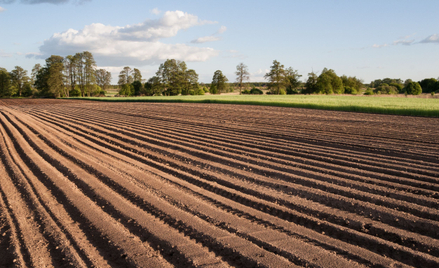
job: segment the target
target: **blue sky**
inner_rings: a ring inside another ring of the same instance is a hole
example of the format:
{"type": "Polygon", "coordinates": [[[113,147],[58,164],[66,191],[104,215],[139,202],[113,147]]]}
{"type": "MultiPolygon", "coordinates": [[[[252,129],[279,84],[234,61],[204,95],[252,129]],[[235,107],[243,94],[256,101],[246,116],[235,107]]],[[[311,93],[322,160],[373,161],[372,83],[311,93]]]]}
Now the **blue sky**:
{"type": "Polygon", "coordinates": [[[0,66],[10,71],[18,64],[29,72],[36,63],[44,64],[44,60],[53,54],[64,56],[87,50],[93,53],[99,68],[104,68],[112,72],[114,82],[124,66],[140,69],[144,78],[148,79],[157,71],[159,64],[170,58],[182,60],[199,74],[200,82],[210,82],[215,71],[221,69],[231,82],[235,80],[236,65],[242,62],[247,65],[251,74],[250,81],[265,81],[263,77],[275,60],[298,71],[304,81],[310,71],[320,72],[325,67],[335,70],[338,75],[355,76],[367,82],[385,77],[418,80],[439,76],[439,0],[338,1],[322,0],[221,1],[197,0],[188,1],[96,0],[0,0],[0,66]]]}

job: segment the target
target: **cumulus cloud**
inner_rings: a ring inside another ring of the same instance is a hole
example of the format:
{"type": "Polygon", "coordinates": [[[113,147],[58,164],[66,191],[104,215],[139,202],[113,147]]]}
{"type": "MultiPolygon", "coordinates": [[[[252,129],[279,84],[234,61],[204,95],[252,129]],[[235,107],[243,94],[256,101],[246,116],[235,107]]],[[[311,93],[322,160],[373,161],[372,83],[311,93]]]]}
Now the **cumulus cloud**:
{"type": "MultiPolygon", "coordinates": [[[[217,51],[211,48],[205,47],[204,48],[192,47],[185,44],[166,44],[159,41],[162,39],[174,36],[181,30],[196,26],[214,22],[200,20],[198,17],[181,11],[167,11],[160,19],[154,20],[148,20],[142,23],[122,27],[118,26],[111,26],[98,23],[88,25],[80,30],[70,29],[61,33],[56,33],[46,40],[40,48],[40,54],[35,56],[39,58],[46,58],[54,54],[64,56],[78,52],[85,51],[92,52],[99,65],[108,66],[137,65],[154,65],[160,63],[169,58],[177,59],[187,61],[204,61],[219,54],[217,51]]],[[[32,57],[31,53],[28,57],[32,57]]]]}
{"type": "MultiPolygon", "coordinates": [[[[55,4],[62,4],[70,2],[70,0],[21,0],[18,2],[26,4],[40,4],[44,3],[55,4]]],[[[16,0],[0,0],[0,3],[4,3],[8,4],[11,3],[16,2],[16,0]]],[[[80,4],[84,2],[90,1],[92,0],[73,0],[72,2],[80,4]]]]}
{"type": "Polygon", "coordinates": [[[439,43],[439,34],[435,34],[431,35],[420,42],[421,43],[439,43]]]}
{"type": "Polygon", "coordinates": [[[155,8],[151,10],[151,13],[157,15],[158,15],[162,12],[157,8],[155,8]]]}
{"type": "Polygon", "coordinates": [[[119,28],[118,33],[122,39],[128,40],[127,39],[140,41],[156,41],[160,39],[165,38],[171,37],[176,35],[178,31],[190,28],[199,25],[217,23],[210,21],[203,21],[199,20],[197,16],[193,15],[180,11],[166,11],[163,17],[157,20],[148,20],[142,23],[119,28]]]}
{"type": "Polygon", "coordinates": [[[217,36],[218,35],[223,33],[228,29],[224,26],[221,26],[219,30],[213,34],[209,36],[202,37],[192,40],[191,43],[200,43],[211,42],[221,40],[221,37],[217,36]]]}

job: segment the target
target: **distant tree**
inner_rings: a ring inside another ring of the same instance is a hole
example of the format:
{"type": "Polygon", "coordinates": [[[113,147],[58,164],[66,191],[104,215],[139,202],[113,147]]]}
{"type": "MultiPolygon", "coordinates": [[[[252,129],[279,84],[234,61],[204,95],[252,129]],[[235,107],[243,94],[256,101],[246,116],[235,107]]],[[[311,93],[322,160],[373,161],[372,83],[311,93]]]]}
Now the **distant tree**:
{"type": "Polygon", "coordinates": [[[48,77],[47,81],[48,91],[51,96],[57,98],[61,96],[63,92],[64,86],[64,78],[63,74],[64,68],[64,63],[63,65],[64,58],[60,56],[53,55],[47,59],[46,60],[46,65],[48,69],[48,77]]]}
{"type": "Polygon", "coordinates": [[[422,89],[418,82],[410,82],[403,89],[406,94],[413,95],[418,95],[422,93],[422,89]]]}
{"type": "Polygon", "coordinates": [[[402,86],[406,83],[411,82],[411,80],[406,80],[406,82],[405,83],[400,79],[385,78],[381,80],[381,79],[374,80],[374,81],[370,83],[370,85],[372,88],[376,88],[383,84],[392,85],[397,87],[397,88],[399,87],[395,85],[398,84],[402,86]]]}
{"type": "Polygon", "coordinates": [[[124,96],[132,96],[134,93],[134,89],[132,85],[133,84],[125,84],[123,85],[122,85],[120,90],[119,91],[119,95],[124,96]]]}
{"type": "Polygon", "coordinates": [[[293,94],[298,93],[297,88],[301,85],[301,81],[299,80],[302,75],[299,75],[297,70],[292,69],[290,66],[286,71],[286,79],[287,83],[286,90],[286,94],[293,94]]]}
{"type": "Polygon", "coordinates": [[[35,85],[36,77],[39,71],[40,71],[42,67],[38,62],[37,65],[36,63],[32,69],[30,80],[30,83],[33,88],[35,85]]]}
{"type": "Polygon", "coordinates": [[[72,81],[69,84],[71,90],[78,84],[80,89],[82,96],[89,96],[93,94],[96,88],[96,63],[92,54],[87,51],[83,51],[85,52],[77,53],[73,56],[68,57],[68,61],[70,61],[71,69],[70,80],[72,81]]]}
{"type": "Polygon", "coordinates": [[[112,75],[111,77],[111,72],[108,71],[104,69],[100,69],[96,70],[96,84],[104,91],[105,91],[110,87],[111,83],[112,75]]]}
{"type": "Polygon", "coordinates": [[[23,69],[23,68],[19,66],[15,66],[15,67],[10,73],[11,84],[15,87],[17,91],[17,95],[21,98],[22,94],[25,84],[28,83],[29,79],[29,78],[27,75],[27,71],[23,69]]]}
{"type": "Polygon", "coordinates": [[[131,84],[133,90],[132,95],[137,96],[138,96],[142,94],[144,94],[144,85],[139,81],[137,80],[132,83],[131,84]]]}
{"type": "Polygon", "coordinates": [[[317,84],[318,77],[316,73],[312,72],[310,73],[308,73],[308,78],[305,84],[305,90],[303,91],[302,92],[306,94],[311,94],[318,93],[318,89],[317,84]]]}
{"type": "Polygon", "coordinates": [[[88,96],[92,95],[96,88],[96,72],[95,74],[96,68],[96,62],[93,57],[92,53],[88,52],[89,51],[84,51],[83,53],[84,67],[84,80],[85,88],[87,95],[88,96]]]}
{"type": "Polygon", "coordinates": [[[131,84],[134,80],[132,74],[133,72],[131,68],[127,66],[126,67],[125,66],[121,72],[120,72],[119,76],[118,85],[121,86],[125,85],[126,84],[131,84]]]}
{"type": "Polygon", "coordinates": [[[340,94],[344,93],[344,90],[343,83],[340,77],[337,76],[335,72],[331,69],[324,68],[324,69],[320,75],[317,80],[317,84],[318,92],[322,94],[340,94]]]}
{"type": "Polygon", "coordinates": [[[64,60],[64,67],[65,85],[67,89],[68,87],[69,93],[69,97],[71,91],[74,91],[77,81],[77,57],[70,55],[68,55],[64,60]]]}
{"type": "Polygon", "coordinates": [[[146,82],[144,86],[145,90],[145,95],[150,96],[155,96],[153,95],[160,96],[162,93],[162,87],[160,82],[160,78],[156,76],[153,76],[146,82]]]}
{"type": "Polygon", "coordinates": [[[211,94],[212,92],[212,86],[213,88],[214,94],[221,94],[221,93],[226,91],[227,87],[226,83],[228,80],[224,74],[220,71],[222,70],[216,70],[214,74],[212,79],[211,88],[211,94]]]}
{"type": "Polygon", "coordinates": [[[342,81],[343,85],[345,89],[345,93],[350,94],[356,94],[360,91],[363,86],[363,82],[359,79],[355,77],[348,77],[345,75],[344,75],[340,77],[342,81]]]}
{"type": "MultiPolygon", "coordinates": [[[[180,61],[173,59],[169,59],[160,65],[156,75],[160,81],[161,91],[163,95],[180,95],[178,94],[186,95],[190,94],[198,88],[198,74],[192,69],[188,69],[186,64],[184,61],[180,61]]],[[[157,85],[156,80],[153,84],[157,85]]],[[[150,87],[151,83],[147,86],[150,87]]]]}
{"type": "Polygon", "coordinates": [[[33,93],[34,93],[31,85],[30,82],[26,82],[24,85],[22,93],[23,98],[24,97],[29,97],[33,95],[33,93]]]}
{"type": "Polygon", "coordinates": [[[399,93],[399,91],[397,87],[391,85],[385,84],[387,83],[382,83],[381,85],[377,87],[373,90],[374,94],[395,94],[399,93]]]}
{"type": "Polygon", "coordinates": [[[243,82],[249,80],[250,75],[248,69],[248,68],[245,64],[241,63],[236,66],[236,73],[235,71],[236,77],[236,81],[238,84],[240,95],[242,92],[243,82]]]}
{"type": "Polygon", "coordinates": [[[439,81],[434,78],[430,78],[428,79],[424,79],[419,82],[420,85],[422,89],[422,92],[427,93],[429,93],[434,92],[439,90],[439,81]]]}
{"type": "Polygon", "coordinates": [[[133,70],[133,75],[132,73],[133,79],[133,81],[137,81],[142,82],[142,76],[140,70],[139,70],[135,68],[133,70]]]}
{"type": "Polygon", "coordinates": [[[269,82],[268,87],[272,94],[285,94],[285,93],[284,89],[287,84],[286,76],[286,72],[284,68],[284,65],[280,64],[281,63],[276,60],[274,60],[269,72],[265,74],[265,80],[266,78],[269,82]]]}
{"type": "Polygon", "coordinates": [[[183,75],[187,68],[186,64],[182,61],[180,61],[173,59],[169,59],[162,63],[159,67],[158,71],[156,72],[156,76],[160,78],[160,81],[163,88],[163,95],[179,95],[182,90],[182,86],[183,75]]]}
{"type": "Polygon", "coordinates": [[[10,79],[10,75],[5,68],[0,68],[0,97],[11,97],[12,95],[10,79]]]}
{"type": "Polygon", "coordinates": [[[198,74],[193,69],[189,69],[184,71],[183,70],[182,81],[182,89],[181,94],[184,95],[188,95],[192,93],[190,92],[195,92],[198,88],[199,87],[198,80],[198,74]]]}

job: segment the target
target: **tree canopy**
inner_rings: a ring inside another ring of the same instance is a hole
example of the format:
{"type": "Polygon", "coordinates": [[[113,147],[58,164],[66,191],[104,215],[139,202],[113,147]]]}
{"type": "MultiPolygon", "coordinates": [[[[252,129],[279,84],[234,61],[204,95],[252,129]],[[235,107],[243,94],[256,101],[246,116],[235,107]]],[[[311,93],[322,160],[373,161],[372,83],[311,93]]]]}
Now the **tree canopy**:
{"type": "Polygon", "coordinates": [[[224,75],[223,74],[221,70],[217,70],[214,74],[212,80],[211,86],[210,93],[215,94],[220,94],[224,92],[226,92],[226,87],[227,87],[226,83],[228,80],[226,76],[224,75]]]}

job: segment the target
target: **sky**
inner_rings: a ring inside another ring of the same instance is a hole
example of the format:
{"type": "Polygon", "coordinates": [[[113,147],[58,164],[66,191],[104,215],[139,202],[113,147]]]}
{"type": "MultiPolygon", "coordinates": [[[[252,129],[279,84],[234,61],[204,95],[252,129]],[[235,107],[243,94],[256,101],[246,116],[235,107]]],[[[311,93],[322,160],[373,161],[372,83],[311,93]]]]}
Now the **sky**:
{"type": "Polygon", "coordinates": [[[113,83],[117,83],[118,74],[124,66],[140,69],[144,80],[154,76],[160,64],[169,59],[182,60],[199,74],[199,82],[210,83],[215,70],[221,70],[231,82],[236,81],[236,66],[240,63],[247,64],[251,82],[265,82],[264,76],[275,60],[298,71],[305,82],[310,72],[320,73],[324,68],[332,69],[339,75],[355,76],[367,83],[376,79],[393,78],[419,80],[439,77],[439,0],[433,0],[344,0],[224,0],[220,1],[202,0],[127,0],[123,1],[109,0],[0,0],[0,66],[10,71],[16,66],[24,68],[29,74],[36,63],[45,64],[45,60],[52,55],[68,56],[85,50],[92,53],[99,68],[104,68],[112,73],[113,83]]]}

